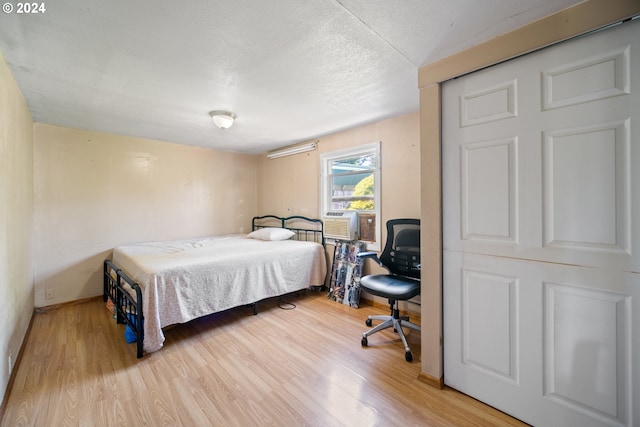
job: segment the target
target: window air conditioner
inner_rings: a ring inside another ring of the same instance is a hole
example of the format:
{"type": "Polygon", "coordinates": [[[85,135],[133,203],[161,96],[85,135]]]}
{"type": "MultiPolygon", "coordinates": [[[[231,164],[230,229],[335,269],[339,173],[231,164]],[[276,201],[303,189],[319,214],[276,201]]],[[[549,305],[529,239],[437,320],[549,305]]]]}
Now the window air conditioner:
{"type": "Polygon", "coordinates": [[[358,236],[358,213],[354,211],[345,211],[341,212],[327,212],[323,218],[324,226],[324,234],[326,238],[329,238],[343,240],[356,240],[358,236]]]}

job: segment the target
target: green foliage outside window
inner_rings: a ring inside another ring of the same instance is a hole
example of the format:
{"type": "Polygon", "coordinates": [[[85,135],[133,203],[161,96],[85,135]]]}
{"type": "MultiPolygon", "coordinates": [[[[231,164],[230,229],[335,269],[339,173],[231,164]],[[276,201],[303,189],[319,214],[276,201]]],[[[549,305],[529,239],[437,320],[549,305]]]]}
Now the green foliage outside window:
{"type": "MultiPolygon", "coordinates": [[[[357,183],[355,187],[352,196],[363,196],[367,195],[374,196],[374,176],[375,175],[371,174],[357,183]]],[[[351,210],[374,210],[374,200],[358,200],[350,202],[348,209],[351,210]]]]}

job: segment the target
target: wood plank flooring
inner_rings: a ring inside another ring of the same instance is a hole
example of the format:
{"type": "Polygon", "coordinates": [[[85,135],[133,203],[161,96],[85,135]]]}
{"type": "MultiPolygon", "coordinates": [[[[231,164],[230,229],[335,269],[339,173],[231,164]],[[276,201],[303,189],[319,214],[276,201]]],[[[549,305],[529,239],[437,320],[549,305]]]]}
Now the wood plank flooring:
{"type": "Polygon", "coordinates": [[[12,388],[8,393],[2,426],[382,426],[522,426],[526,425],[469,397],[450,389],[438,390],[419,381],[420,357],[419,334],[411,331],[409,338],[415,361],[407,364],[401,342],[391,330],[369,337],[369,347],[361,348],[360,341],[366,315],[384,312],[378,307],[350,308],[327,299],[323,293],[308,291],[287,296],[283,301],[295,304],[295,309],[286,310],[278,307],[292,307],[275,298],[260,303],[258,316],[245,306],[167,329],[164,349],[136,360],[134,344],[126,344],[123,337],[124,326],[115,324],[100,299],[35,315],[32,329],[12,388]]]}

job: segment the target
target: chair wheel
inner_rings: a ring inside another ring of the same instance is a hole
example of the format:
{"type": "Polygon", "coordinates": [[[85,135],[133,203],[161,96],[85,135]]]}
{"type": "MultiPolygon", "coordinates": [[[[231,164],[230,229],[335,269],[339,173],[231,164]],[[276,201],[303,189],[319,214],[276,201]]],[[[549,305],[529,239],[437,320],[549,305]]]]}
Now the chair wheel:
{"type": "Polygon", "coordinates": [[[365,322],[366,326],[371,327],[372,325],[372,320],[370,319],[366,319],[365,322]]]}
{"type": "Polygon", "coordinates": [[[361,340],[361,344],[363,347],[367,347],[368,345],[368,341],[366,337],[363,337],[361,340]]]}
{"type": "Polygon", "coordinates": [[[406,352],[405,355],[405,360],[408,362],[412,362],[413,359],[412,354],[411,352],[406,352]]]}

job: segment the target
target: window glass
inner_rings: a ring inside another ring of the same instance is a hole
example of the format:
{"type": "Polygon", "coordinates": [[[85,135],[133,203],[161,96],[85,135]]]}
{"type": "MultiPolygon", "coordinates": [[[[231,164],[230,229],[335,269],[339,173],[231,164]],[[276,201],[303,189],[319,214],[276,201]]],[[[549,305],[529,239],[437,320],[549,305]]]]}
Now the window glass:
{"type": "Polygon", "coordinates": [[[321,156],[323,175],[322,205],[324,212],[337,211],[358,211],[360,219],[366,219],[365,224],[373,224],[377,230],[369,229],[366,234],[361,230],[361,238],[374,244],[373,248],[377,247],[376,241],[379,237],[379,221],[374,220],[379,216],[379,207],[380,189],[375,187],[379,184],[380,167],[379,162],[379,143],[374,143],[335,152],[326,153],[321,156]]]}

